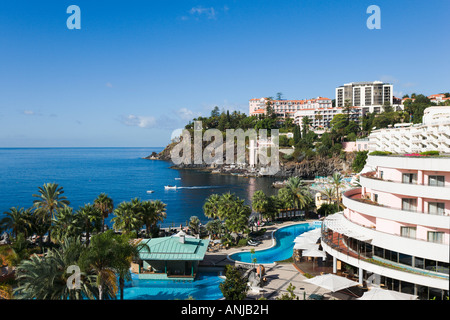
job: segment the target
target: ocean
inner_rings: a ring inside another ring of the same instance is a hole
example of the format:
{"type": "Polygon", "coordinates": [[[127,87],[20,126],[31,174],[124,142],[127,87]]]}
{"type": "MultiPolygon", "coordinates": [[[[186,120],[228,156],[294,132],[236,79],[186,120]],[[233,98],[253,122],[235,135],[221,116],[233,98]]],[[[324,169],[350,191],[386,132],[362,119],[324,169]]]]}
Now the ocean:
{"type": "MultiPolygon", "coordinates": [[[[170,168],[171,163],[166,161],[141,159],[154,152],[160,152],[162,148],[142,148],[0,148],[0,217],[12,207],[31,207],[34,199],[32,195],[38,193],[38,187],[46,183],[56,183],[63,187],[66,196],[75,210],[87,203],[92,203],[99,193],[104,192],[112,198],[115,206],[136,197],[142,200],[160,200],[167,204],[167,217],[160,227],[185,225],[191,216],[196,216],[205,224],[208,220],[202,210],[205,199],[212,194],[229,192],[234,193],[249,204],[254,191],[263,190],[267,195],[275,194],[277,190],[270,186],[274,179],[269,177],[253,178],[214,174],[187,169],[179,170],[170,168]],[[164,185],[176,185],[181,188],[175,190],[165,190],[164,185]],[[147,190],[154,190],[154,193],[147,194],[147,190]]],[[[105,222],[111,227],[112,214],[105,222]]]]}

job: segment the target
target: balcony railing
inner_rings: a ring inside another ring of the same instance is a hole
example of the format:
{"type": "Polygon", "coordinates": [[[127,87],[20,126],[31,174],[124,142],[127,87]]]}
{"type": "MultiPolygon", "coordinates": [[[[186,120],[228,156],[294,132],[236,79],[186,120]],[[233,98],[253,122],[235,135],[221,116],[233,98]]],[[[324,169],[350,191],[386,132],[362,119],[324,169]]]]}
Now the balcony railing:
{"type": "Polygon", "coordinates": [[[348,237],[337,232],[331,230],[322,229],[321,236],[321,241],[323,242],[334,250],[348,256],[365,262],[400,271],[426,276],[434,277],[438,278],[449,279],[448,271],[443,273],[433,272],[435,271],[424,270],[407,265],[404,265],[400,263],[383,259],[374,255],[372,249],[367,250],[366,243],[363,241],[356,240],[356,248],[351,248],[348,242],[348,237]]]}
{"type": "Polygon", "coordinates": [[[343,194],[343,204],[350,210],[364,214],[382,218],[384,219],[393,220],[406,223],[441,228],[447,228],[450,222],[450,217],[444,214],[442,215],[416,210],[415,211],[405,210],[381,204],[378,203],[369,199],[365,199],[361,197],[361,188],[353,189],[348,191],[343,194]]]}

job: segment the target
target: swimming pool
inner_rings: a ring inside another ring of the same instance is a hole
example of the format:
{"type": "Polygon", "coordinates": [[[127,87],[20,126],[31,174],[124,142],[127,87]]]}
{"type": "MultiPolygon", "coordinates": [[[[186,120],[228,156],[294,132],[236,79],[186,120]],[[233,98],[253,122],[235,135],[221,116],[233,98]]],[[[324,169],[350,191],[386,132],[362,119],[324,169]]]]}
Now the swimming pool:
{"type": "Polygon", "coordinates": [[[219,276],[217,272],[213,273],[199,273],[195,281],[189,281],[153,280],[146,280],[138,279],[136,274],[132,274],[132,280],[125,283],[124,298],[126,300],[184,300],[190,297],[194,298],[196,300],[217,300],[224,297],[218,285],[223,281],[219,276]]]}
{"type": "Polygon", "coordinates": [[[230,259],[242,262],[252,263],[252,258],[256,258],[256,263],[272,263],[290,258],[293,254],[294,240],[297,236],[303,233],[320,227],[320,223],[312,222],[314,223],[305,223],[297,224],[281,228],[274,232],[273,236],[274,236],[276,244],[272,247],[267,249],[259,250],[259,252],[255,246],[255,252],[253,255],[248,251],[235,253],[229,256],[230,259]]]}

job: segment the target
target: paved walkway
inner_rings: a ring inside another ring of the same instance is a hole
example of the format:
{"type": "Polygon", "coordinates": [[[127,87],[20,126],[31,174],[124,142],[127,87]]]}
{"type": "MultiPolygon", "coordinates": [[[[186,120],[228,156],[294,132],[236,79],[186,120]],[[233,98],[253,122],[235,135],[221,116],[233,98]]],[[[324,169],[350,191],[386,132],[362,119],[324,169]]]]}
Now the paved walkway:
{"type": "MultiPolygon", "coordinates": [[[[260,292],[255,292],[249,291],[248,295],[248,299],[257,299],[263,297],[269,299],[274,299],[287,292],[288,284],[295,286],[294,294],[301,300],[306,299],[312,294],[323,295],[325,299],[349,300],[355,298],[349,295],[341,293],[333,293],[320,287],[304,282],[308,278],[291,263],[276,263],[278,264],[265,265],[267,282],[260,292]]],[[[237,248],[225,249],[221,249],[215,252],[208,252],[200,266],[217,267],[223,267],[228,264],[235,265],[240,265],[246,263],[237,262],[230,260],[227,256],[233,253],[243,251],[248,251],[251,249],[260,250],[270,248],[274,243],[271,233],[279,228],[298,223],[290,221],[265,227],[267,230],[266,235],[261,244],[257,246],[248,246],[237,248]]],[[[307,223],[312,221],[304,221],[307,223]]]]}

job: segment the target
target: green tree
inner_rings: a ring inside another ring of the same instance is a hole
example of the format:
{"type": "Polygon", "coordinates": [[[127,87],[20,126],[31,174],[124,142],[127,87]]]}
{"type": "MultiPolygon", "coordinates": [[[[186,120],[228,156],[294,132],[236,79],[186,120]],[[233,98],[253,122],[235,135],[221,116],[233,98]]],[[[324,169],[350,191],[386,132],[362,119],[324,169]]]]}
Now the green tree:
{"type": "Polygon", "coordinates": [[[126,233],[129,233],[133,231],[138,230],[142,227],[143,224],[141,218],[141,214],[137,212],[137,204],[130,202],[122,202],[114,211],[115,217],[111,220],[113,223],[113,228],[117,231],[122,231],[126,233]]]}
{"type": "Polygon", "coordinates": [[[113,212],[114,208],[113,199],[109,197],[106,193],[102,193],[98,195],[98,196],[94,201],[94,205],[99,211],[100,209],[102,221],[101,222],[101,231],[103,232],[105,228],[105,219],[113,212]]]}
{"type": "Polygon", "coordinates": [[[203,206],[203,211],[205,216],[207,217],[216,219],[219,218],[218,214],[220,201],[221,199],[220,195],[216,194],[211,194],[206,200],[203,206]]]}
{"type": "Polygon", "coordinates": [[[117,270],[115,269],[118,258],[122,258],[117,253],[116,240],[115,242],[113,230],[110,230],[96,235],[92,237],[88,250],[83,251],[78,262],[82,268],[90,273],[95,275],[97,287],[98,287],[98,300],[112,299],[116,297],[118,291],[117,280],[117,270]]]}
{"type": "Polygon", "coordinates": [[[227,300],[243,300],[247,297],[248,287],[247,282],[235,267],[231,265],[226,265],[225,281],[219,284],[219,287],[226,301],[227,300]]]}
{"type": "Polygon", "coordinates": [[[13,238],[16,238],[19,233],[29,236],[31,232],[31,227],[32,229],[30,218],[30,209],[26,209],[17,207],[12,207],[8,212],[4,212],[5,216],[0,220],[0,233],[11,230],[13,238]]]}
{"type": "Polygon", "coordinates": [[[368,154],[368,151],[359,151],[355,153],[357,154],[356,155],[352,164],[352,168],[354,172],[359,173],[364,167],[365,166],[368,154]]]}
{"type": "Polygon", "coordinates": [[[259,214],[260,218],[265,215],[268,209],[269,204],[269,200],[267,196],[265,195],[263,191],[259,190],[253,194],[252,199],[252,206],[253,210],[259,214]]]}
{"type": "Polygon", "coordinates": [[[48,251],[46,255],[40,256],[35,255],[31,256],[29,260],[23,260],[17,268],[17,272],[16,276],[17,282],[17,286],[14,291],[15,298],[20,299],[35,299],[40,300],[44,299],[57,300],[70,300],[93,299],[98,296],[97,288],[94,277],[81,270],[80,279],[80,289],[68,288],[67,284],[70,276],[73,274],[69,272],[69,266],[78,265],[79,258],[85,250],[78,239],[66,239],[61,244],[60,249],[52,249],[48,251]]]}
{"type": "MultiPolygon", "coordinates": [[[[64,195],[63,196],[64,192],[62,187],[55,183],[46,183],[42,187],[38,187],[39,193],[32,196],[36,198],[33,202],[33,204],[37,210],[37,213],[43,214],[41,219],[43,223],[46,221],[50,221],[55,217],[53,216],[57,209],[59,209],[69,205],[70,203],[64,195]]],[[[52,241],[50,239],[50,231],[49,229],[48,242],[52,241]]]]}
{"type": "Polygon", "coordinates": [[[77,210],[76,221],[81,228],[84,233],[85,231],[86,243],[89,246],[91,232],[95,231],[99,231],[101,228],[101,218],[102,214],[100,210],[92,204],[87,204],[77,210]]]}
{"type": "Polygon", "coordinates": [[[287,182],[286,187],[292,198],[294,207],[300,209],[305,209],[309,206],[312,201],[312,198],[308,187],[301,178],[297,177],[290,177],[287,182]]]}
{"type": "Polygon", "coordinates": [[[82,231],[82,227],[80,223],[81,222],[77,215],[73,213],[73,209],[69,207],[67,207],[57,210],[57,211],[53,220],[52,227],[52,234],[55,239],[59,242],[64,241],[64,238],[69,238],[81,236],[82,231]]]}
{"type": "Polygon", "coordinates": [[[331,182],[334,187],[336,199],[336,202],[337,208],[340,208],[341,204],[341,199],[340,188],[343,187],[344,183],[343,176],[338,172],[334,172],[331,178],[331,182]]]}
{"type": "Polygon", "coordinates": [[[191,216],[189,222],[189,228],[193,230],[194,234],[199,234],[200,232],[200,219],[196,216],[191,216]]]}

